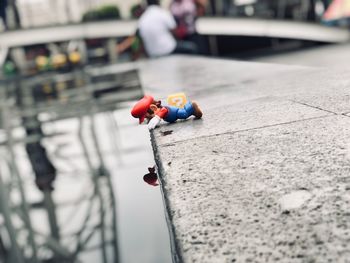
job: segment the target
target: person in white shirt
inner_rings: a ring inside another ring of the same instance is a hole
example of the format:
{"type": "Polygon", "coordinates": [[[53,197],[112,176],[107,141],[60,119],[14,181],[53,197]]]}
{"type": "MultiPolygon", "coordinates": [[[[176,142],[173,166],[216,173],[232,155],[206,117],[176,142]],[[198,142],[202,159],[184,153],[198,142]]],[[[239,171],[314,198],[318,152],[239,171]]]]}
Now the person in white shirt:
{"type": "Polygon", "coordinates": [[[198,53],[197,47],[194,43],[186,41],[177,41],[173,35],[173,31],[176,27],[176,22],[172,15],[167,11],[161,8],[158,0],[147,0],[148,4],[148,7],[139,20],[138,27],[138,32],[143,42],[146,51],[149,57],[155,57],[163,56],[177,53],[188,54],[194,54],[198,53]]]}
{"type": "MultiPolygon", "coordinates": [[[[138,27],[139,33],[143,41],[144,46],[149,56],[161,56],[166,55],[171,53],[175,50],[176,46],[176,41],[173,36],[171,32],[173,30],[176,28],[176,23],[174,19],[169,12],[168,12],[155,3],[153,4],[151,3],[141,17],[139,21],[138,27]]],[[[150,2],[157,2],[155,1],[147,1],[150,2]]]]}

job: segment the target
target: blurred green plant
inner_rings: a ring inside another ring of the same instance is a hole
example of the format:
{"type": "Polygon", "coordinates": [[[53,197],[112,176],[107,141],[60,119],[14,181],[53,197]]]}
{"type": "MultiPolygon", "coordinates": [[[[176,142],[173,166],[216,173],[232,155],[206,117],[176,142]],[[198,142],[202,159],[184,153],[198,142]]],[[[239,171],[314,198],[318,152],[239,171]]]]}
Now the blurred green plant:
{"type": "Polygon", "coordinates": [[[121,18],[120,11],[118,7],[114,5],[105,5],[105,6],[98,7],[100,8],[90,10],[83,14],[82,21],[85,22],[97,21],[104,20],[108,20],[119,19],[121,18]]]}
{"type": "Polygon", "coordinates": [[[3,66],[3,74],[6,76],[12,76],[16,74],[17,70],[15,64],[11,61],[6,61],[3,66]]]}

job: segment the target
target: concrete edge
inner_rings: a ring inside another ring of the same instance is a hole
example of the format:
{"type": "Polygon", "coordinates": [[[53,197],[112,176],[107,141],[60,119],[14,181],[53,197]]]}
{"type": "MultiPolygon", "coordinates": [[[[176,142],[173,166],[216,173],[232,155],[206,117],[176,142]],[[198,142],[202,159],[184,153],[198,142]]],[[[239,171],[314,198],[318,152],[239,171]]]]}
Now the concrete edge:
{"type": "Polygon", "coordinates": [[[165,172],[158,150],[158,148],[154,131],[150,132],[151,143],[152,147],[158,175],[158,179],[160,183],[160,188],[164,206],[165,210],[165,216],[168,228],[171,248],[172,260],[173,262],[178,263],[184,262],[180,247],[176,240],[177,240],[175,228],[172,222],[172,217],[170,207],[170,202],[166,192],[165,185],[165,172]]]}

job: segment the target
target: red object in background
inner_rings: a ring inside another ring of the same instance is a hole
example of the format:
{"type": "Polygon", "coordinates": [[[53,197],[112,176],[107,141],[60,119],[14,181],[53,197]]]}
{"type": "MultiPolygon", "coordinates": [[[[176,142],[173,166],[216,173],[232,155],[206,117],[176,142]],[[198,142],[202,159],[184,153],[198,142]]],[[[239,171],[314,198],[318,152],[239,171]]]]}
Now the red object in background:
{"type": "Polygon", "coordinates": [[[180,40],[185,38],[187,35],[188,34],[186,25],[179,25],[174,31],[174,33],[177,39],[181,39],[180,40]]]}
{"type": "Polygon", "coordinates": [[[145,175],[144,174],[143,180],[148,184],[153,186],[157,186],[159,185],[158,181],[158,177],[155,171],[155,167],[152,167],[148,168],[149,173],[145,175]]]}

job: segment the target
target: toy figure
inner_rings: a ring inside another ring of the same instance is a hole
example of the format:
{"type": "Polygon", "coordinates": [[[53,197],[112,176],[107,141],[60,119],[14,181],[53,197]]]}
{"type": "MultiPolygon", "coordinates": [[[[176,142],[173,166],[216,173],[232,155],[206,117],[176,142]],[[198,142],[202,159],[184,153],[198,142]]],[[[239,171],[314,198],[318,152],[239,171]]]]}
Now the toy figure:
{"type": "Polygon", "coordinates": [[[167,100],[168,105],[162,106],[161,101],[155,101],[152,96],[146,95],[139,101],[136,104],[133,108],[131,112],[132,116],[139,119],[139,124],[143,123],[146,118],[148,121],[148,129],[151,130],[155,128],[160,123],[162,119],[167,122],[172,123],[179,119],[186,119],[192,115],[198,118],[202,118],[202,112],[196,102],[187,101],[185,94],[181,93],[177,93],[179,94],[170,95],[167,100]]]}

